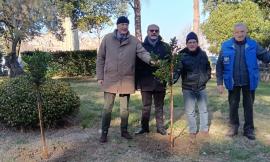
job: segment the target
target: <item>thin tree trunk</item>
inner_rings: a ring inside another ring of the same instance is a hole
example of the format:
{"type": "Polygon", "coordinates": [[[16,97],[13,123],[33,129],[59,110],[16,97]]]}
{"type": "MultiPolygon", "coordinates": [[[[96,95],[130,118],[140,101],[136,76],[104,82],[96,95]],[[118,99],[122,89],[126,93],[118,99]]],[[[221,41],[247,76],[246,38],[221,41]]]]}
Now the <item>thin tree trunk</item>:
{"type": "MultiPolygon", "coordinates": [[[[174,113],[174,107],[173,92],[173,86],[171,83],[170,88],[170,129],[171,127],[170,134],[170,145],[172,149],[174,146],[173,128],[174,118],[173,119],[174,113]]],[[[172,84],[173,81],[174,65],[173,66],[174,55],[173,54],[171,63],[170,68],[170,78],[172,84]]]]}
{"type": "Polygon", "coordinates": [[[134,6],[133,10],[134,8],[135,20],[135,36],[141,41],[142,41],[142,37],[141,26],[141,5],[140,0],[134,0],[134,6]]]}
{"type": "Polygon", "coordinates": [[[37,104],[39,116],[39,122],[41,134],[41,139],[43,147],[43,157],[46,159],[48,159],[48,148],[46,142],[44,127],[43,121],[42,110],[42,105],[40,90],[38,86],[37,88],[37,104]]]}
{"type": "Polygon", "coordinates": [[[80,50],[80,45],[79,36],[79,32],[77,31],[79,31],[77,28],[72,30],[73,45],[73,50],[80,50]]]}
{"type": "Polygon", "coordinates": [[[200,20],[199,5],[199,0],[193,0],[193,9],[194,13],[193,24],[193,31],[197,34],[199,34],[199,26],[200,20]]]}
{"type": "Polygon", "coordinates": [[[18,44],[17,56],[19,56],[20,52],[21,44],[21,39],[20,41],[19,39],[18,44]]]}
{"type": "Polygon", "coordinates": [[[16,53],[16,49],[19,42],[19,40],[15,39],[11,42],[11,53],[16,53]]]}

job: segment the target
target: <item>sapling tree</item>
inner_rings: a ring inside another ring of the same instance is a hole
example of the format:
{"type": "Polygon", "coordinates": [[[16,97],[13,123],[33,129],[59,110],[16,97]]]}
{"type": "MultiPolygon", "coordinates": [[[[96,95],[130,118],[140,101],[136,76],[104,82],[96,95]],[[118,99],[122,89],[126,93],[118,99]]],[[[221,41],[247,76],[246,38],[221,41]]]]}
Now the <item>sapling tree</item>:
{"type": "Polygon", "coordinates": [[[48,157],[48,150],[46,142],[43,120],[42,115],[42,99],[40,87],[44,83],[46,79],[46,75],[48,67],[48,65],[51,59],[51,55],[47,54],[49,53],[38,51],[37,51],[32,54],[34,55],[25,55],[24,54],[23,59],[26,64],[26,69],[31,78],[31,80],[33,83],[35,87],[36,91],[37,105],[39,117],[39,122],[41,134],[41,139],[43,146],[43,157],[47,159],[48,157]]]}
{"type": "MultiPolygon", "coordinates": [[[[153,73],[157,79],[158,79],[162,82],[167,82],[169,87],[170,97],[170,137],[169,141],[170,139],[171,149],[174,145],[173,130],[173,116],[174,112],[173,99],[173,80],[174,68],[178,61],[178,57],[176,57],[176,54],[179,49],[177,45],[177,41],[176,37],[175,37],[171,39],[170,45],[168,51],[169,51],[168,58],[169,59],[159,60],[158,59],[159,65],[159,66],[157,70],[153,73]]],[[[156,59],[158,58],[153,58],[156,59]]]]}

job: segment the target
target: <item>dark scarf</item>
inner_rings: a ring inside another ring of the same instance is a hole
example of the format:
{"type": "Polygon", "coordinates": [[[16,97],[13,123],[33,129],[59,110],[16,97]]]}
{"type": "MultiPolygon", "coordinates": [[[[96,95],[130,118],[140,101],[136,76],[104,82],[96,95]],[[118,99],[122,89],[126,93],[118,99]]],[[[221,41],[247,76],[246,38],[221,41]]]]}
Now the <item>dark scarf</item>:
{"type": "Polygon", "coordinates": [[[121,43],[122,42],[128,39],[128,38],[127,34],[121,34],[117,31],[116,30],[116,35],[117,41],[118,39],[121,43]]]}
{"type": "Polygon", "coordinates": [[[147,37],[149,44],[150,44],[154,47],[159,40],[158,38],[156,39],[152,39],[149,37],[147,37]]]}
{"type": "Polygon", "coordinates": [[[160,36],[159,35],[157,39],[150,39],[147,35],[144,40],[144,43],[152,45],[153,47],[157,46],[155,45],[162,40],[162,37],[160,36]]]}

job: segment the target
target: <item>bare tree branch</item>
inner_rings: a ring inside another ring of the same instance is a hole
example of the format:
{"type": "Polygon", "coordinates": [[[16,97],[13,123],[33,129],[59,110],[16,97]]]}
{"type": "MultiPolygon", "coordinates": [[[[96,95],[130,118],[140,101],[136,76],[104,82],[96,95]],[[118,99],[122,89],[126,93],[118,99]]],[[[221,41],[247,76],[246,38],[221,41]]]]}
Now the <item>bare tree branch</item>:
{"type": "Polygon", "coordinates": [[[134,9],[132,10],[135,10],[134,3],[134,1],[132,0],[127,3],[134,9]]]}

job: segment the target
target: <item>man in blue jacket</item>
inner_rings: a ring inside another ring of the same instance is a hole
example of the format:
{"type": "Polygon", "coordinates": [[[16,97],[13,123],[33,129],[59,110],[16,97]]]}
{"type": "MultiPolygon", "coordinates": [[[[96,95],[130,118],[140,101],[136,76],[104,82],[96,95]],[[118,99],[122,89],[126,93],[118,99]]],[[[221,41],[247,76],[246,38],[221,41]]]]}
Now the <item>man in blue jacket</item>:
{"type": "Polygon", "coordinates": [[[247,27],[244,23],[239,23],[234,26],[234,37],[222,43],[220,54],[217,63],[216,67],[217,87],[219,93],[223,93],[224,89],[223,85],[223,81],[228,92],[228,96],[230,117],[230,128],[226,136],[232,137],[238,134],[239,120],[238,110],[239,106],[240,96],[240,91],[242,91],[243,98],[244,116],[245,121],[244,126],[244,131],[243,135],[251,140],[255,140],[254,128],[253,117],[253,105],[255,97],[255,91],[258,85],[259,79],[259,70],[257,60],[258,59],[266,63],[270,63],[270,56],[269,52],[261,47],[256,41],[248,37],[247,36],[247,27]]]}

